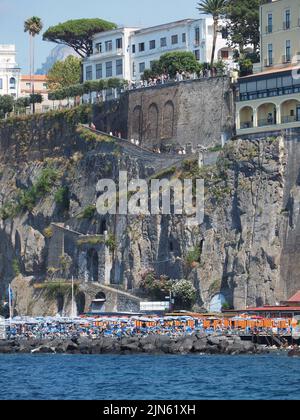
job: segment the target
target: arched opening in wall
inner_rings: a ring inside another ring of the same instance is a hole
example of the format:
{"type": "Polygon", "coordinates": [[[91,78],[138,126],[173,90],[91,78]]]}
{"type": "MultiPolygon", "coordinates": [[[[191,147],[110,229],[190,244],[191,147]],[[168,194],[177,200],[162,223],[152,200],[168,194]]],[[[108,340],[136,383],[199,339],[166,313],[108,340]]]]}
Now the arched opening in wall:
{"type": "Polygon", "coordinates": [[[259,127],[275,125],[277,124],[277,116],[276,105],[272,103],[267,103],[260,105],[258,109],[258,125],[259,127]]]}
{"type": "Polygon", "coordinates": [[[157,143],[156,140],[158,139],[159,121],[159,111],[157,105],[153,103],[154,104],[151,104],[148,110],[147,131],[146,135],[147,139],[153,142],[153,143],[157,143]]]}
{"type": "Polygon", "coordinates": [[[240,111],[240,129],[244,129],[251,128],[253,127],[254,117],[253,108],[249,106],[244,106],[240,111]]]}
{"type": "Polygon", "coordinates": [[[107,231],[107,224],[106,219],[102,219],[100,225],[99,233],[100,235],[104,235],[107,231]]]}
{"type": "Polygon", "coordinates": [[[105,312],[105,306],[107,299],[106,300],[106,295],[102,292],[101,292],[97,294],[95,298],[92,302],[91,309],[92,314],[101,313],[105,312]]]}
{"type": "Polygon", "coordinates": [[[57,299],[57,313],[61,315],[63,314],[64,304],[64,297],[63,295],[59,293],[57,296],[56,301],[57,299]]]}
{"type": "Polygon", "coordinates": [[[163,139],[161,140],[172,139],[174,135],[174,120],[175,110],[174,105],[172,101],[169,101],[164,105],[163,114],[162,135],[161,137],[163,139]]]}
{"type": "Polygon", "coordinates": [[[299,122],[300,120],[300,101],[299,101],[295,99],[291,99],[293,100],[288,100],[283,102],[281,105],[281,123],[284,124],[288,123],[299,122]]]}
{"type": "Polygon", "coordinates": [[[16,80],[13,76],[11,79],[10,77],[10,89],[15,89],[16,87],[16,80]]]}
{"type": "Polygon", "coordinates": [[[88,250],[87,255],[87,263],[88,279],[90,282],[97,283],[99,280],[99,261],[98,254],[96,250],[92,248],[88,250]]]}
{"type": "Polygon", "coordinates": [[[136,106],[134,109],[132,117],[132,123],[131,138],[135,140],[141,140],[142,134],[142,110],[141,106],[136,106]]]}
{"type": "Polygon", "coordinates": [[[227,303],[225,296],[221,293],[217,293],[219,294],[215,294],[210,301],[208,311],[212,313],[221,313],[224,305],[227,303]]]}
{"type": "Polygon", "coordinates": [[[85,295],[83,292],[77,293],[76,298],[77,314],[80,315],[84,314],[85,312],[85,306],[86,302],[85,295]]]}

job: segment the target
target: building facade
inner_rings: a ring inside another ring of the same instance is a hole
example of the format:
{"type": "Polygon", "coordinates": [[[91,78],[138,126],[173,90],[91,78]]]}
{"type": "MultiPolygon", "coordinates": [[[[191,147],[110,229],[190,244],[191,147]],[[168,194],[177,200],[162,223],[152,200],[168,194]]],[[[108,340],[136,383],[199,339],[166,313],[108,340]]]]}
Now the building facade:
{"type": "Polygon", "coordinates": [[[20,69],[17,64],[16,59],[16,50],[15,45],[0,45],[0,95],[10,95],[17,99],[20,93],[20,69]]]}
{"type": "MultiPolygon", "coordinates": [[[[193,52],[199,62],[210,62],[213,42],[213,19],[204,15],[202,18],[197,20],[189,19],[143,29],[133,28],[121,28],[95,35],[93,43],[94,49],[94,54],[87,58],[84,63],[84,81],[102,79],[107,79],[113,77],[118,77],[130,81],[138,81],[146,69],[150,69],[153,61],[158,60],[162,54],[174,51],[184,51],[193,52]]],[[[231,63],[233,54],[231,49],[227,48],[226,41],[219,32],[216,49],[216,59],[224,59],[231,63]]]]}
{"type": "Polygon", "coordinates": [[[48,100],[48,96],[47,79],[46,75],[31,75],[33,76],[26,75],[22,75],[20,81],[20,97],[29,97],[32,92],[32,88],[31,83],[35,84],[34,85],[34,90],[35,94],[40,94],[43,98],[42,104],[36,104],[36,112],[45,112],[51,109],[53,106],[53,102],[48,100]]]}
{"type": "Polygon", "coordinates": [[[279,0],[267,2],[260,7],[261,33],[261,63],[255,67],[255,74],[239,79],[236,107],[236,126],[238,135],[248,135],[269,132],[273,132],[300,127],[300,21],[300,0],[279,0]]]}

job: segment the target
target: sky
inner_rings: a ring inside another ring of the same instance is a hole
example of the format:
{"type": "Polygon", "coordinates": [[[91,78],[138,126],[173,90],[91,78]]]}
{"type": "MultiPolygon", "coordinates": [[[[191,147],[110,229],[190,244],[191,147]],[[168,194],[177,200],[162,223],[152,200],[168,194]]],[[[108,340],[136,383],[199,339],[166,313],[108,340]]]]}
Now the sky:
{"type": "MultiPolygon", "coordinates": [[[[142,27],[165,23],[181,19],[190,18],[195,18],[199,15],[196,9],[197,0],[111,0],[107,1],[101,0],[0,0],[0,44],[15,44],[17,49],[17,61],[22,70],[23,75],[28,71],[29,67],[28,63],[29,59],[29,35],[24,33],[24,21],[31,16],[38,16],[42,19],[44,26],[44,30],[53,25],[70,19],[87,18],[94,18],[96,17],[111,21],[123,26],[137,26],[142,27]]],[[[41,35],[36,38],[36,68],[39,68],[46,59],[50,51],[56,44],[43,41],[41,35]]]]}

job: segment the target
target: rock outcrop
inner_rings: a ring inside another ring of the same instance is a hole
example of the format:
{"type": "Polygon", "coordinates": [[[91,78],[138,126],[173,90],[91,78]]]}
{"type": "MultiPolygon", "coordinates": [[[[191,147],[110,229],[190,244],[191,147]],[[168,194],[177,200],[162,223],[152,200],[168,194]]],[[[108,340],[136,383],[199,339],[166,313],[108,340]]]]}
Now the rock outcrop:
{"type": "Polygon", "coordinates": [[[138,287],[142,277],[149,271],[175,279],[191,279],[197,290],[197,306],[209,308],[212,297],[221,293],[228,304],[238,309],[251,305],[272,304],[285,299],[300,288],[300,258],[295,259],[289,264],[299,230],[299,162],[294,158],[299,148],[298,138],[270,138],[254,141],[240,140],[230,141],[220,154],[217,164],[199,169],[196,161],[169,155],[158,155],[109,137],[82,136],[76,132],[77,118],[67,119],[52,117],[38,117],[35,123],[22,123],[0,127],[1,216],[0,229],[0,295],[4,296],[8,285],[16,276],[16,314],[22,315],[66,313],[70,311],[70,298],[59,304],[59,296],[44,295],[45,300],[39,303],[40,286],[45,280],[74,278],[89,289],[88,295],[82,289],[81,310],[88,310],[90,302],[99,292],[97,284],[134,293],[138,287]],[[94,210],[97,197],[96,185],[99,179],[110,178],[118,180],[120,170],[127,170],[129,179],[178,176],[204,178],[206,191],[204,223],[199,226],[190,227],[185,216],[101,216],[94,210]],[[62,225],[64,233],[61,237],[56,235],[52,223],[62,225]],[[189,256],[196,250],[197,257],[193,262],[189,256]],[[22,280],[26,285],[22,294],[22,280]]]}

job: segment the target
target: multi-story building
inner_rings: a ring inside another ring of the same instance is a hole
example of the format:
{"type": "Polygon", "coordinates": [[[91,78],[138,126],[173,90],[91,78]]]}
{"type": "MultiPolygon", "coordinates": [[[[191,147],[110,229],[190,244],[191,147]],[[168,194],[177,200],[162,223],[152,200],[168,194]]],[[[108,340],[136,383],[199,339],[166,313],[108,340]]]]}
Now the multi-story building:
{"type": "Polygon", "coordinates": [[[260,8],[261,34],[261,62],[259,66],[255,66],[255,74],[239,79],[239,85],[236,109],[237,135],[246,135],[267,132],[273,132],[291,128],[300,128],[300,24],[300,0],[277,0],[266,2],[260,8]]]}
{"type": "MultiPolygon", "coordinates": [[[[193,52],[199,62],[210,62],[213,42],[213,19],[205,15],[198,20],[188,19],[157,26],[143,29],[131,28],[120,28],[112,31],[96,34],[93,41],[94,54],[87,58],[84,63],[84,80],[93,80],[117,77],[130,81],[140,80],[141,76],[146,69],[150,69],[152,62],[159,59],[162,54],[174,51],[189,51],[193,52]]],[[[222,33],[220,32],[217,39],[216,52],[216,59],[223,59],[231,62],[233,54],[232,50],[227,47],[227,40],[222,38],[222,33]]]]}
{"type": "Polygon", "coordinates": [[[15,45],[0,45],[0,95],[10,95],[15,98],[19,98],[20,88],[20,69],[17,64],[16,59],[16,50],[15,45]]]}
{"type": "Polygon", "coordinates": [[[44,112],[48,110],[52,107],[52,102],[48,100],[48,92],[47,83],[47,76],[43,75],[31,75],[33,76],[26,75],[22,75],[20,81],[20,97],[29,97],[32,92],[32,84],[34,84],[34,90],[35,94],[41,94],[43,98],[42,104],[36,104],[36,108],[37,112],[44,112]]]}

